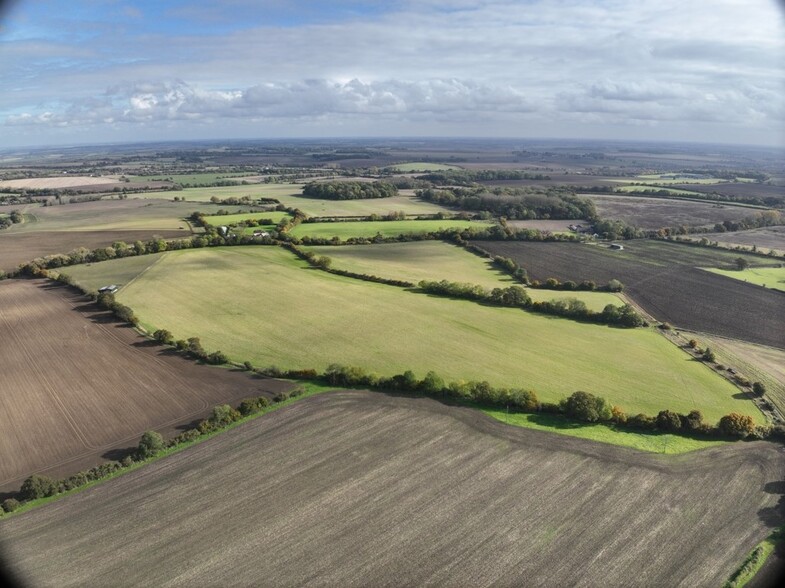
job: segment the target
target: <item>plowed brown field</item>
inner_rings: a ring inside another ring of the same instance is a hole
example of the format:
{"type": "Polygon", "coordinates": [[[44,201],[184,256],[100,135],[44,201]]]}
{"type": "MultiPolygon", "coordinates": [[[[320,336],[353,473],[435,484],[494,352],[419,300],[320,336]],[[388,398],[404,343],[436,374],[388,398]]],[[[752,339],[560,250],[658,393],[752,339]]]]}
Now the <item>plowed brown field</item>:
{"type": "MultiPolygon", "coordinates": [[[[699,267],[727,266],[738,253],[664,242],[637,240],[624,242],[624,251],[611,251],[606,247],[568,243],[513,242],[495,241],[479,242],[483,248],[494,254],[512,258],[528,271],[530,278],[543,281],[550,277],[573,281],[592,280],[601,285],[611,279],[618,279],[625,285],[624,292],[657,320],[669,322],[678,327],[785,349],[785,297],[781,292],[756,286],[699,269],[699,267]]],[[[761,263],[761,258],[750,257],[753,263],[761,263]]]]}
{"type": "Polygon", "coordinates": [[[72,290],[43,281],[9,280],[0,283],[0,445],[2,452],[0,463],[0,491],[18,490],[22,479],[35,472],[63,475],[94,465],[114,449],[134,446],[143,431],[150,429],[172,432],[176,426],[206,414],[213,405],[288,388],[291,384],[267,379],[251,379],[244,373],[197,365],[157,346],[152,346],[131,329],[120,325],[72,290]]]}
{"type": "Polygon", "coordinates": [[[782,522],[783,449],[768,442],[737,443],[676,457],[656,456],[552,434],[510,427],[472,410],[443,406],[433,401],[359,392],[338,392],[307,399],[101,485],[0,522],[6,566],[33,586],[491,586],[721,586],[756,543],[782,522]]]}

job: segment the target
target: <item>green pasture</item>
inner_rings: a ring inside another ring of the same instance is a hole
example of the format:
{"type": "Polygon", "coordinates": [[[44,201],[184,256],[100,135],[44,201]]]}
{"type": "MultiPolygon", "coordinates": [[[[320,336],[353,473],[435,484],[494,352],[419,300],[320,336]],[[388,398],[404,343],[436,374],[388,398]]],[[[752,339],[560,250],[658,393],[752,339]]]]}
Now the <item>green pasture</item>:
{"type": "Polygon", "coordinates": [[[671,176],[674,174],[643,174],[630,179],[627,181],[644,181],[649,184],[663,185],[674,184],[712,184],[727,183],[728,180],[720,178],[701,178],[679,177],[673,178],[667,176],[671,176]]]}
{"type": "Polygon", "coordinates": [[[213,226],[230,225],[249,220],[266,219],[272,220],[275,225],[284,218],[291,216],[283,211],[263,211],[261,212],[245,213],[222,215],[213,215],[204,217],[206,223],[213,226]]]}
{"type": "Polygon", "coordinates": [[[511,425],[552,432],[588,440],[629,447],[637,450],[665,454],[679,454],[728,443],[720,440],[695,438],[659,432],[639,432],[631,430],[617,429],[609,425],[594,423],[578,423],[566,419],[559,415],[542,413],[533,414],[509,412],[503,409],[481,407],[482,412],[498,420],[511,425]]]}
{"type": "Polygon", "coordinates": [[[404,173],[419,172],[427,172],[453,170],[457,170],[461,169],[460,167],[446,164],[442,164],[430,162],[409,162],[389,166],[384,169],[387,169],[404,173]]]}
{"type": "MultiPolygon", "coordinates": [[[[428,240],[403,243],[387,243],[368,245],[330,246],[317,246],[304,248],[333,259],[332,267],[353,272],[418,283],[423,280],[444,280],[477,284],[489,289],[513,285],[517,283],[506,273],[494,267],[490,260],[471,253],[460,247],[441,241],[428,240]]],[[[557,299],[576,298],[585,302],[590,310],[601,311],[607,304],[622,305],[621,301],[615,294],[599,292],[564,292],[534,289],[526,289],[533,301],[547,301],[557,299]]]]}
{"type": "Polygon", "coordinates": [[[695,195],[704,196],[706,195],[698,192],[681,189],[672,188],[656,185],[628,185],[617,188],[617,190],[628,193],[636,193],[654,190],[661,191],[665,191],[670,194],[677,195],[695,195]]]}
{"type": "Polygon", "coordinates": [[[206,184],[224,180],[231,181],[242,182],[244,178],[251,176],[258,176],[258,174],[247,173],[243,174],[234,174],[223,172],[216,173],[177,174],[164,174],[144,176],[125,176],[134,182],[169,181],[174,183],[185,184],[206,184]]]}
{"type": "Polygon", "coordinates": [[[293,236],[302,237],[306,236],[329,239],[336,236],[341,239],[346,239],[352,237],[364,237],[371,238],[378,234],[387,237],[393,237],[403,234],[430,233],[443,229],[450,229],[485,228],[491,226],[491,222],[456,220],[412,220],[390,221],[356,221],[312,223],[303,223],[293,228],[290,232],[293,236]]]}
{"type": "Polygon", "coordinates": [[[734,279],[777,290],[785,291],[785,267],[752,267],[741,271],[712,268],[703,268],[708,271],[734,279]]]}
{"type": "Polygon", "coordinates": [[[150,267],[158,262],[164,254],[159,253],[147,255],[128,257],[95,263],[78,265],[62,268],[59,273],[69,275],[80,286],[89,291],[96,291],[103,286],[114,284],[122,288],[150,267]]]}
{"type": "Polygon", "coordinates": [[[208,351],[221,350],[235,360],[261,366],[325,369],[331,362],[360,366],[386,376],[412,369],[419,378],[432,369],[446,380],[487,380],[493,384],[534,389],[542,401],[556,401],[578,389],[602,395],[628,412],[654,414],[665,408],[685,413],[699,407],[708,421],[715,422],[723,415],[734,411],[752,415],[759,423],[764,419],[749,400],[734,398],[738,389],[650,329],[629,330],[581,323],[560,318],[410,292],[403,289],[333,275],[312,268],[283,248],[259,246],[170,251],[118,294],[118,300],[134,309],[147,330],[168,329],[179,339],[197,336],[208,351]]]}

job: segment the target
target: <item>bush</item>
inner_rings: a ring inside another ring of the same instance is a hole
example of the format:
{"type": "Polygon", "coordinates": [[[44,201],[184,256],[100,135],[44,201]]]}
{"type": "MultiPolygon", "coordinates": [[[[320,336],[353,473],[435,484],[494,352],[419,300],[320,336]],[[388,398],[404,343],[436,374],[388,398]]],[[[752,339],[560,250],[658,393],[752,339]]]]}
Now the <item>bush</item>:
{"type": "Polygon", "coordinates": [[[20,501],[14,498],[6,498],[2,503],[2,507],[4,511],[9,513],[14,511],[18,509],[21,505],[20,501]]]}
{"type": "Polygon", "coordinates": [[[163,329],[159,329],[154,332],[153,335],[154,340],[161,344],[172,345],[174,341],[172,333],[167,330],[163,329]]]}
{"type": "Polygon", "coordinates": [[[642,413],[640,413],[628,418],[627,423],[628,426],[644,430],[650,430],[654,429],[656,423],[654,418],[651,417],[642,413]]]}
{"type": "Polygon", "coordinates": [[[26,479],[21,486],[21,495],[24,500],[33,500],[53,495],[56,492],[57,488],[54,480],[46,476],[35,474],[26,479]]]}
{"type": "Polygon", "coordinates": [[[248,398],[243,400],[240,404],[238,408],[240,415],[246,416],[257,413],[270,404],[266,397],[256,397],[254,398],[248,398]]]}
{"type": "Polygon", "coordinates": [[[612,417],[612,407],[604,398],[582,391],[576,391],[569,397],[565,399],[560,403],[561,407],[565,414],[575,419],[587,422],[609,421],[612,417]]]}
{"type": "Polygon", "coordinates": [[[714,353],[711,349],[707,347],[703,353],[702,356],[703,361],[710,363],[713,363],[716,359],[716,357],[714,353]]]}
{"type": "Polygon", "coordinates": [[[737,413],[731,413],[722,417],[718,424],[719,431],[724,435],[738,437],[744,437],[752,433],[755,427],[754,421],[750,416],[737,413]]]}
{"type": "Polygon", "coordinates": [[[137,448],[137,454],[140,459],[146,459],[156,454],[165,447],[165,443],[163,437],[158,433],[154,431],[147,431],[142,435],[137,448]]]}
{"type": "Polygon", "coordinates": [[[222,365],[228,363],[229,359],[222,351],[216,351],[206,356],[205,362],[212,365],[222,365]]]}
{"type": "Polygon", "coordinates": [[[208,420],[214,425],[219,427],[227,425],[240,419],[241,417],[240,412],[230,406],[225,404],[226,405],[220,405],[213,407],[211,415],[208,420]]]}
{"type": "Polygon", "coordinates": [[[659,412],[655,420],[656,426],[659,430],[671,432],[678,431],[682,429],[682,420],[679,414],[669,410],[664,410],[659,412]]]}

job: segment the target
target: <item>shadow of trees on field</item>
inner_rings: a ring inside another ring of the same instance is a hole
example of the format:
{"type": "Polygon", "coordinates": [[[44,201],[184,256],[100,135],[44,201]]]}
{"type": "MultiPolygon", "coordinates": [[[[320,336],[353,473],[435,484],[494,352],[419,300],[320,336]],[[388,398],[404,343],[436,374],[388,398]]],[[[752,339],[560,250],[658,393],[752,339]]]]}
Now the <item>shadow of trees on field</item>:
{"type": "Polygon", "coordinates": [[[771,494],[779,494],[779,500],[775,506],[762,508],[758,511],[758,515],[762,522],[770,527],[777,527],[785,524],[785,481],[767,482],[763,487],[764,492],[771,494]]]}

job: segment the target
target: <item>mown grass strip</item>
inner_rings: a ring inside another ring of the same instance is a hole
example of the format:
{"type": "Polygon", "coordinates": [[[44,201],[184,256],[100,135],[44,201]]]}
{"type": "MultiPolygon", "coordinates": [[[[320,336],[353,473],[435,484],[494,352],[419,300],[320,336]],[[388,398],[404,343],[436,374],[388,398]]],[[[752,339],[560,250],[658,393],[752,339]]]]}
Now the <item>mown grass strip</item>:
{"type": "Polygon", "coordinates": [[[621,431],[604,424],[579,423],[554,414],[509,412],[499,408],[477,407],[483,413],[495,419],[510,425],[561,434],[583,439],[636,449],[641,451],[671,455],[685,453],[728,443],[727,441],[712,439],[699,439],[666,433],[621,431]]]}
{"type": "Polygon", "coordinates": [[[740,566],[723,586],[723,588],[742,588],[753,579],[755,575],[759,572],[769,557],[774,551],[779,543],[784,540],[783,535],[785,528],[780,528],[755,547],[740,566]]]}

